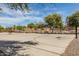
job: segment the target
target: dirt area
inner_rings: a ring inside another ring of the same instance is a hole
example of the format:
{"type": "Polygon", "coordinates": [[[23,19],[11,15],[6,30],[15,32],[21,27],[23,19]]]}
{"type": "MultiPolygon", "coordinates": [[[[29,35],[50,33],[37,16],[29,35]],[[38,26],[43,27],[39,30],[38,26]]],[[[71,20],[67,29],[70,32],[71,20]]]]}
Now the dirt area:
{"type": "Polygon", "coordinates": [[[61,55],[70,56],[79,56],[79,38],[77,39],[73,39],[66,49],[65,50],[63,54],[61,55]]]}

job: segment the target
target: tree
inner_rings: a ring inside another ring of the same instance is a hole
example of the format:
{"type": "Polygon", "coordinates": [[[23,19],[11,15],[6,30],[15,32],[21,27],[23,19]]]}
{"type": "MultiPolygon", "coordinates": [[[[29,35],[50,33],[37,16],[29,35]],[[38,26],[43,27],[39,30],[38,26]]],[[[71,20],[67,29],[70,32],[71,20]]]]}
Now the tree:
{"type": "Polygon", "coordinates": [[[1,33],[4,29],[4,27],[0,25],[0,31],[1,33]]]}
{"type": "Polygon", "coordinates": [[[62,29],[63,25],[61,18],[61,16],[60,15],[55,13],[56,14],[52,14],[45,17],[45,21],[51,29],[54,28],[52,29],[57,28],[58,28],[62,29]]]}
{"type": "Polygon", "coordinates": [[[12,27],[9,27],[5,29],[9,32],[10,35],[12,32],[12,27]]]}
{"type": "Polygon", "coordinates": [[[33,23],[31,23],[27,25],[27,27],[36,29],[37,27],[37,25],[33,23]]]}
{"type": "Polygon", "coordinates": [[[15,25],[12,26],[13,31],[15,31],[17,28],[17,26],[15,25]]]}
{"type": "Polygon", "coordinates": [[[25,27],[26,26],[15,26],[15,29],[18,30],[24,31],[25,27]]]}
{"type": "Polygon", "coordinates": [[[67,17],[67,25],[71,27],[75,28],[75,34],[77,39],[77,27],[79,27],[79,12],[78,11],[76,12],[70,16],[67,17]]]}
{"type": "Polygon", "coordinates": [[[37,26],[37,28],[42,29],[45,27],[45,24],[41,22],[36,24],[37,26]]]}

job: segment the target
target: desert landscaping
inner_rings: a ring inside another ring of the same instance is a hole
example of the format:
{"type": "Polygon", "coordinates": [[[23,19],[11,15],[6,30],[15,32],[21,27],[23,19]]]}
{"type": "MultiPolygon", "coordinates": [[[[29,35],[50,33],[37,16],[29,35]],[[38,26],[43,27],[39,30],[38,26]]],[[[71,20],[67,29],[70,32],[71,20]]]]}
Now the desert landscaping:
{"type": "Polygon", "coordinates": [[[72,3],[74,4],[56,3],[33,3],[35,4],[29,3],[4,3],[0,4],[0,56],[79,56],[79,11],[76,10],[79,10],[79,6],[78,2],[77,4],[72,3]]]}

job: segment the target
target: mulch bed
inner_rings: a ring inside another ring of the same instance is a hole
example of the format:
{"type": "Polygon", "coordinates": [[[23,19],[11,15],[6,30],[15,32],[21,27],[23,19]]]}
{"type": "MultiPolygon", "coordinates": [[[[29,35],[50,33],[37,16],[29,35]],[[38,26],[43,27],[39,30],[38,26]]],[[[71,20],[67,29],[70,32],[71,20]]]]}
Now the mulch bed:
{"type": "Polygon", "coordinates": [[[79,38],[77,39],[73,39],[66,49],[64,53],[63,52],[62,56],[79,56],[79,38]]]}

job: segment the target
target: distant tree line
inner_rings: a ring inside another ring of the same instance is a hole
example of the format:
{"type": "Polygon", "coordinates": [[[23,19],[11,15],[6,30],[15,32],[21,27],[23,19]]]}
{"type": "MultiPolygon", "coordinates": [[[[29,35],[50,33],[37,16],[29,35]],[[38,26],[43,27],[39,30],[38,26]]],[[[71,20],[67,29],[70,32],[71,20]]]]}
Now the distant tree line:
{"type": "MultiPolygon", "coordinates": [[[[43,29],[43,28],[48,27],[52,30],[52,33],[54,30],[59,29],[60,30],[60,32],[67,27],[68,28],[68,27],[73,29],[75,29],[76,38],[77,38],[77,28],[79,27],[79,11],[78,11],[72,14],[72,15],[66,17],[66,20],[67,21],[65,27],[64,24],[62,20],[62,16],[59,14],[56,13],[55,14],[51,14],[47,16],[44,18],[45,23],[42,24],[40,23],[40,24],[34,24],[34,23],[31,23],[26,26],[30,28],[38,29],[38,28],[43,29]]],[[[28,6],[28,4],[25,4],[25,3],[8,3],[4,5],[7,5],[9,9],[10,8],[10,9],[18,10],[18,9],[22,11],[25,12],[25,11],[29,11],[30,10],[28,6]]],[[[2,32],[2,31],[8,31],[11,32],[17,28],[17,30],[21,30],[24,31],[25,26],[13,26],[9,28],[4,28],[4,27],[0,26],[0,31],[2,32]],[[13,27],[15,27],[13,28],[13,27]],[[14,29],[14,28],[16,28],[14,29]]],[[[0,8],[0,11],[3,11],[2,8],[0,8]]]]}
{"type": "Polygon", "coordinates": [[[44,22],[34,23],[30,23],[26,25],[28,26],[17,26],[15,25],[11,27],[5,28],[2,26],[0,26],[0,32],[5,32],[3,31],[8,32],[14,32],[18,30],[19,31],[25,31],[26,28],[34,29],[35,30],[39,29],[44,30],[44,28],[50,28],[52,31],[53,34],[53,31],[57,29],[58,31],[59,29],[61,33],[63,29],[64,31],[66,27],[67,28],[70,28],[75,30],[76,37],[77,39],[77,31],[78,33],[77,29],[79,26],[79,11],[76,12],[71,15],[66,17],[66,25],[64,25],[64,22],[62,20],[62,16],[60,14],[54,13],[49,15],[44,18],[44,22]]]}

